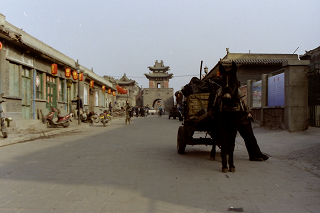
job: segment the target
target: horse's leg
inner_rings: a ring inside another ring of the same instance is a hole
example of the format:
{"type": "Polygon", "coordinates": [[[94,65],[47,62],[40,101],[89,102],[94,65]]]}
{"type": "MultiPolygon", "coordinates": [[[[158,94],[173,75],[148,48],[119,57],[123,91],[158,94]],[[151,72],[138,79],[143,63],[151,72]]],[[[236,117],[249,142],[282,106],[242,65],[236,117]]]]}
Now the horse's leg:
{"type": "Polygon", "coordinates": [[[228,146],[227,148],[226,144],[222,144],[224,145],[221,145],[221,150],[222,166],[222,172],[224,173],[228,172],[227,161],[227,154],[228,146]]]}
{"type": "Polygon", "coordinates": [[[230,146],[228,150],[229,152],[228,165],[229,163],[229,171],[231,172],[235,172],[235,169],[233,156],[234,150],[234,146],[230,146]]]}
{"type": "Polygon", "coordinates": [[[235,138],[237,133],[237,129],[235,126],[234,129],[233,127],[228,135],[229,136],[228,145],[228,153],[229,157],[228,159],[229,169],[231,172],[235,172],[234,160],[233,156],[235,144],[235,138]]]}
{"type": "Polygon", "coordinates": [[[212,145],[212,147],[210,155],[210,160],[213,161],[215,160],[216,149],[216,145],[214,145],[216,144],[212,145]]]}

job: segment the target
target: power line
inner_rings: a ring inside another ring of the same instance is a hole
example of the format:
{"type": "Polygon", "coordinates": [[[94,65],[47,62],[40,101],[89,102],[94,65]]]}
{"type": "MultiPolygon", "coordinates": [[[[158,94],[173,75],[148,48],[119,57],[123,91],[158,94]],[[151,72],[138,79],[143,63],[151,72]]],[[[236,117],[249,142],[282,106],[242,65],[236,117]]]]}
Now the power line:
{"type": "MultiPolygon", "coordinates": [[[[198,74],[194,74],[196,75],[188,75],[174,76],[172,77],[181,77],[194,76],[198,76],[198,74]]],[[[131,76],[130,76],[126,76],[129,78],[147,78],[145,77],[131,76]]],[[[122,76],[110,76],[113,77],[118,77],[116,78],[120,77],[124,77],[122,76]]]]}

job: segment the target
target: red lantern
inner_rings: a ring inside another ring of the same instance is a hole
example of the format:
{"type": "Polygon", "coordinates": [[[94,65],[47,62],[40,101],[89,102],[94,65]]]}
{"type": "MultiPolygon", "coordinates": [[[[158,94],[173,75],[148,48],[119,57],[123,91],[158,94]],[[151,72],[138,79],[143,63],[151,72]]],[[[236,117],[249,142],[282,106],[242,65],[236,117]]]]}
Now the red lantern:
{"type": "Polygon", "coordinates": [[[75,80],[79,79],[78,78],[78,76],[77,71],[73,71],[72,73],[74,81],[75,80]]]}
{"type": "Polygon", "coordinates": [[[216,75],[217,76],[221,76],[221,74],[219,70],[217,70],[216,75]]]}
{"type": "Polygon", "coordinates": [[[3,46],[1,42],[0,43],[0,50],[1,50],[3,46]]]}
{"type": "Polygon", "coordinates": [[[90,82],[90,88],[93,88],[94,86],[94,81],[92,79],[90,82]]]}
{"type": "Polygon", "coordinates": [[[102,92],[106,91],[105,90],[105,86],[103,84],[102,88],[102,92]]]}
{"type": "Polygon", "coordinates": [[[116,92],[114,91],[112,92],[113,96],[116,96],[116,92]]]}
{"type": "Polygon", "coordinates": [[[70,78],[71,76],[71,72],[70,68],[66,68],[65,71],[65,76],[66,78],[70,78]]]}
{"type": "Polygon", "coordinates": [[[51,67],[51,73],[53,76],[57,75],[57,70],[58,72],[57,68],[57,64],[52,64],[51,67]]]}
{"type": "Polygon", "coordinates": [[[79,81],[83,81],[83,73],[79,73],[79,81]]]}
{"type": "Polygon", "coordinates": [[[111,89],[108,89],[108,94],[111,94],[111,89]]]}

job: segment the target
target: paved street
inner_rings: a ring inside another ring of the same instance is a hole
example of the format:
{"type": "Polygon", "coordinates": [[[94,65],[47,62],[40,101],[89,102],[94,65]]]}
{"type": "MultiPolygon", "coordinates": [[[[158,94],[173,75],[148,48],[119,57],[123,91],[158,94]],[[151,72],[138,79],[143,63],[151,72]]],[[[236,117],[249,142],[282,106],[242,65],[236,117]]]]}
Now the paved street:
{"type": "Polygon", "coordinates": [[[221,173],[220,157],[215,161],[209,161],[211,147],[201,146],[187,146],[185,155],[179,155],[176,150],[176,140],[178,127],[182,124],[177,120],[169,120],[167,116],[160,118],[154,115],[146,118],[133,118],[130,125],[124,125],[124,118],[116,120],[107,128],[101,125],[89,126],[70,132],[6,146],[0,147],[0,212],[38,213],[49,212],[85,213],[116,212],[279,212],[297,212],[301,213],[320,212],[320,183],[319,162],[320,128],[311,128],[305,132],[293,133],[258,128],[254,129],[261,150],[271,155],[269,160],[262,162],[253,162],[248,160],[248,156],[242,139],[238,137],[236,142],[235,159],[236,173],[221,173]]]}

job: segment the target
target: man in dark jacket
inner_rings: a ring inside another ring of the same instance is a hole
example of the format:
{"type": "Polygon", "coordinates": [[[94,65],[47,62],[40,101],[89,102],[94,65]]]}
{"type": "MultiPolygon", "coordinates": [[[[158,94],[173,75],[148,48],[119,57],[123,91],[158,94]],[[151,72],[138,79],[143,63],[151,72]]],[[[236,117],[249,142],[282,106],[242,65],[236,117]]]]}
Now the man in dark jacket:
{"type": "Polygon", "coordinates": [[[253,132],[251,122],[253,121],[251,111],[246,105],[242,99],[241,100],[241,106],[244,112],[243,116],[238,127],[238,131],[244,140],[249,156],[249,160],[252,161],[260,161],[267,160],[269,157],[261,152],[256,139],[253,132]]]}
{"type": "Polygon", "coordinates": [[[77,113],[79,117],[80,111],[82,108],[83,110],[83,104],[81,98],[80,100],[78,94],[77,96],[77,100],[73,100],[70,102],[75,103],[77,103],[76,109],[78,110],[78,113],[77,113]]]}

